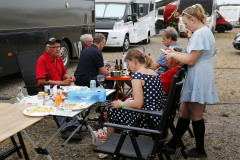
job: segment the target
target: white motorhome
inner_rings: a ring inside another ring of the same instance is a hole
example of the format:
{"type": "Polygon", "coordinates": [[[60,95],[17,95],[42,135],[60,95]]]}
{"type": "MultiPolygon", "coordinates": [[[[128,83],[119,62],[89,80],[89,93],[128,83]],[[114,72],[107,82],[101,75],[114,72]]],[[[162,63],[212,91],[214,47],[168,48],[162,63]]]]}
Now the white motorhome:
{"type": "MultiPolygon", "coordinates": [[[[186,9],[188,7],[198,3],[199,4],[201,4],[205,11],[207,18],[207,25],[212,32],[214,32],[216,25],[216,9],[217,3],[216,5],[216,0],[179,0],[177,5],[179,12],[180,16],[181,15],[184,9],[186,9]]],[[[179,31],[186,30],[185,25],[182,20],[182,18],[181,16],[179,18],[178,29],[179,31]]]]}
{"type": "Polygon", "coordinates": [[[230,22],[234,27],[240,26],[240,6],[221,6],[219,9],[220,14],[224,17],[226,21],[230,22]]]}
{"type": "Polygon", "coordinates": [[[137,43],[142,41],[146,44],[150,42],[149,38],[155,34],[155,0],[95,0],[95,32],[104,34],[106,38],[106,42],[105,46],[112,47],[120,47],[125,51],[129,49],[130,43],[137,43]]]}

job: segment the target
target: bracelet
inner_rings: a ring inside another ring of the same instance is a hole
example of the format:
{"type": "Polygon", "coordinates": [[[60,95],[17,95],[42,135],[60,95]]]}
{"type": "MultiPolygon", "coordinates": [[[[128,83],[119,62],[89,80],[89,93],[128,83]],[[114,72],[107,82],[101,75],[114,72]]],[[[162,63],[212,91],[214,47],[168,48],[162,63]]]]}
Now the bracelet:
{"type": "Polygon", "coordinates": [[[124,106],[124,102],[122,102],[121,107],[122,109],[124,106]]]}
{"type": "Polygon", "coordinates": [[[172,53],[171,56],[172,59],[175,53],[172,53]]]}

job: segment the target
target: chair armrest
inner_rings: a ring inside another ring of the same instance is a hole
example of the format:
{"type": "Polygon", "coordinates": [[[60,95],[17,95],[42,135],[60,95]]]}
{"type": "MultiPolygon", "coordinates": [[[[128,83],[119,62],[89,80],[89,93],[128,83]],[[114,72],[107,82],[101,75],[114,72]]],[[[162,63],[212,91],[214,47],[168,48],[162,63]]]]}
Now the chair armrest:
{"type": "Polygon", "coordinates": [[[111,127],[116,128],[122,130],[126,130],[137,131],[147,133],[155,134],[159,135],[163,133],[157,130],[149,129],[148,129],[136,127],[131,126],[127,126],[118,124],[108,123],[104,123],[103,125],[107,127],[111,127]]]}
{"type": "Polygon", "coordinates": [[[126,107],[122,108],[125,110],[141,113],[144,114],[148,114],[153,115],[162,116],[163,112],[161,111],[153,111],[147,110],[137,109],[126,107]]]}

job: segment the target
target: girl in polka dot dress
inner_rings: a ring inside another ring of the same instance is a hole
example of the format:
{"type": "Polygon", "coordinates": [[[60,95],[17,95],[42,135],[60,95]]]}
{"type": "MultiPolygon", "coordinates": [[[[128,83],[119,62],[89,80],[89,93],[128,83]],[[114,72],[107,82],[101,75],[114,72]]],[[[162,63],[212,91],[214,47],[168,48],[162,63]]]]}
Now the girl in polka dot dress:
{"type": "MultiPolygon", "coordinates": [[[[136,49],[132,49],[127,53],[125,60],[128,66],[128,70],[132,72],[131,79],[132,86],[133,90],[133,96],[134,100],[129,102],[124,102],[120,100],[114,101],[111,103],[111,107],[107,109],[108,118],[109,122],[124,125],[133,126],[135,122],[138,117],[138,113],[130,111],[123,110],[120,108],[126,107],[138,109],[148,110],[155,111],[162,111],[164,108],[164,104],[162,98],[163,95],[161,79],[156,72],[147,68],[152,64],[152,59],[147,55],[136,49]]],[[[151,116],[151,118],[154,123],[155,127],[159,124],[161,116],[151,116]]],[[[148,124],[144,118],[143,119],[140,124],[140,127],[149,128],[148,124]]],[[[108,137],[112,131],[114,133],[114,128],[108,127],[108,137]]]]}

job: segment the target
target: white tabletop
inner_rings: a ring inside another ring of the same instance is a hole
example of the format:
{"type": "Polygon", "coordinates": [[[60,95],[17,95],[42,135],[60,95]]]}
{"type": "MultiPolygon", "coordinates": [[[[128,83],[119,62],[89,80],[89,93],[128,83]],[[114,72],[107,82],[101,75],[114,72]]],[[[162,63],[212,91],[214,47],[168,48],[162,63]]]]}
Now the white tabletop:
{"type": "MultiPolygon", "coordinates": [[[[62,108],[56,107],[55,106],[54,101],[50,98],[46,100],[45,101],[45,106],[49,106],[57,108],[56,109],[56,111],[52,113],[48,114],[51,115],[58,116],[73,117],[82,112],[83,112],[88,109],[97,102],[85,102],[84,109],[75,110],[70,113],[66,113],[62,108]]],[[[34,99],[38,99],[37,98],[36,94],[35,96],[29,96],[24,98],[20,103],[22,104],[26,104],[26,103],[34,101],[34,99]]],[[[106,89],[106,96],[108,96],[114,92],[115,92],[115,89],[106,89]]]]}

